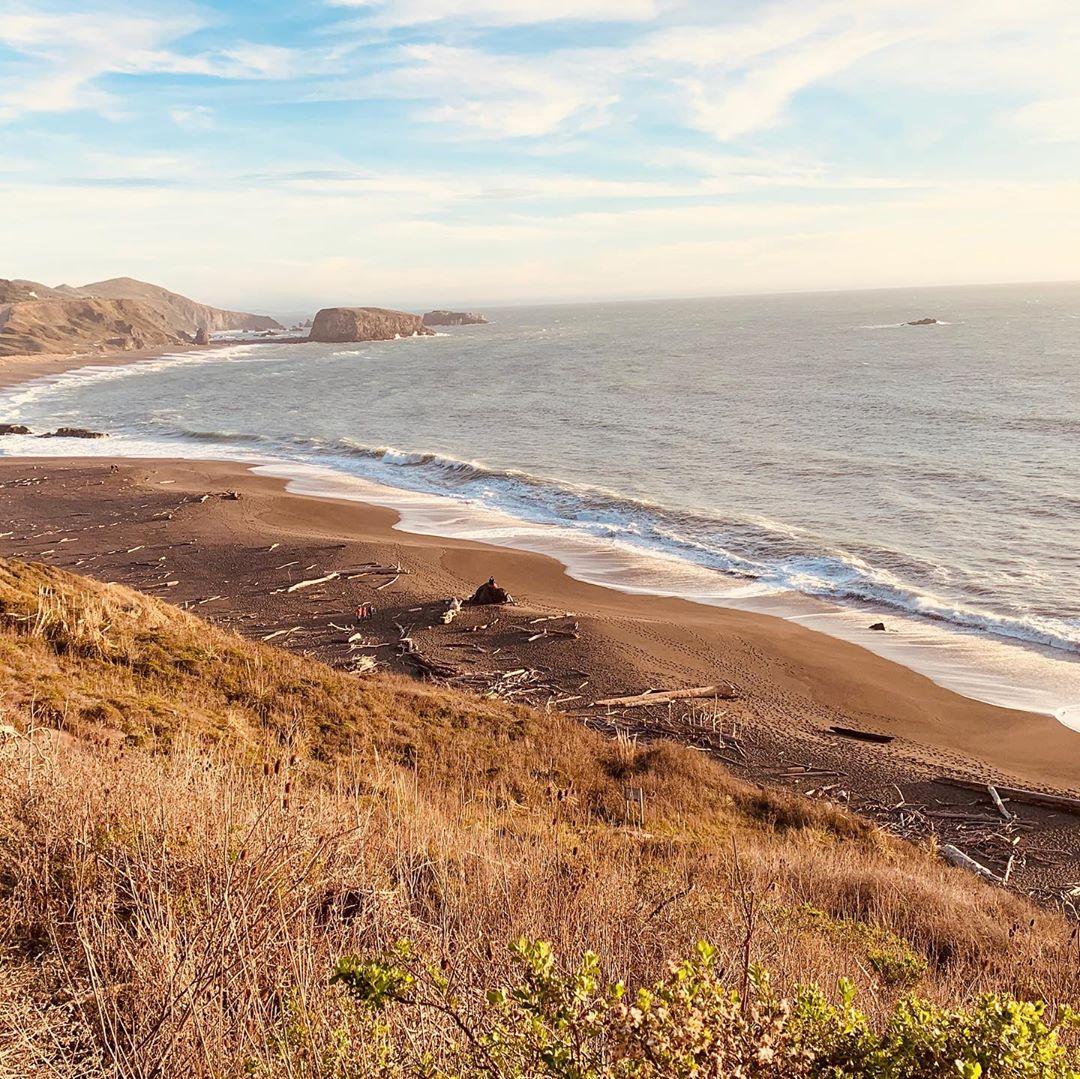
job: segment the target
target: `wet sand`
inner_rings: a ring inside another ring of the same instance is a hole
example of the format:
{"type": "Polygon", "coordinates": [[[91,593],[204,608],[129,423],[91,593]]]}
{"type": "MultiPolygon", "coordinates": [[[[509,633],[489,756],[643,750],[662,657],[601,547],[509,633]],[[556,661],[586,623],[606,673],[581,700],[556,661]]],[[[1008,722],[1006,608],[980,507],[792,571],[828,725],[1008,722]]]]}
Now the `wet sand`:
{"type": "MultiPolygon", "coordinates": [[[[244,633],[343,667],[357,660],[347,638],[359,631],[381,667],[420,676],[431,663],[447,678],[544,707],[558,707],[601,729],[643,738],[670,736],[715,754],[736,770],[767,782],[785,782],[846,803],[910,835],[932,830],[1000,870],[1004,850],[991,832],[948,815],[994,816],[988,798],[934,781],[947,775],[1061,792],[1080,792],[1080,734],[1043,715],[996,707],[952,693],[918,674],[851,644],[774,617],[654,597],[629,595],[572,580],[554,559],[472,542],[412,535],[395,528],[396,513],[361,503],[290,494],[281,480],[256,475],[236,463],[78,459],[0,459],[0,534],[0,554],[45,562],[142,589],[244,633]],[[736,700],[635,709],[589,708],[595,700],[642,690],[734,684],[736,700]],[[515,608],[468,608],[448,626],[441,619],[448,598],[463,597],[492,575],[517,598],[515,608]],[[833,725],[880,732],[894,739],[882,745],[854,741],[829,732],[833,725]],[[401,576],[365,572],[365,563],[403,567],[401,576]],[[362,602],[376,607],[372,620],[356,623],[353,610],[362,602]],[[421,658],[399,654],[404,629],[421,658]],[[332,574],[334,579],[291,592],[290,585],[332,574]],[[801,766],[816,773],[799,780],[787,773],[801,766]],[[530,674],[507,682],[501,675],[521,668],[530,674]]],[[[1015,880],[1034,890],[1080,878],[1080,816],[1016,807],[1040,845],[1015,869],[1015,880]]]]}

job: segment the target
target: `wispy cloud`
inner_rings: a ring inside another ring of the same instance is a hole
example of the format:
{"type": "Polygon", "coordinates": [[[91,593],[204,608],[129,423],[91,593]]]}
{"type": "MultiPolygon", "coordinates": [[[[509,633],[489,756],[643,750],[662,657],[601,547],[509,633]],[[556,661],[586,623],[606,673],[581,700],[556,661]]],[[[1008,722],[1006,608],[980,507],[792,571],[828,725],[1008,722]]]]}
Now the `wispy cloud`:
{"type": "Polygon", "coordinates": [[[1080,142],[1080,95],[1074,97],[1058,98],[1034,102],[1012,112],[1005,118],[1013,128],[1040,141],[1049,142],[1080,142]]]}
{"type": "Polygon", "coordinates": [[[331,87],[328,93],[345,97],[392,98],[419,103],[412,116],[421,125],[444,125],[485,138],[539,137],[567,130],[584,130],[602,123],[617,99],[614,74],[601,63],[590,65],[585,54],[569,53],[539,57],[496,55],[481,50],[441,44],[415,44],[402,47],[391,55],[391,65],[364,79],[331,87]]]}
{"type": "Polygon", "coordinates": [[[0,20],[0,42],[20,58],[0,75],[0,120],[11,120],[22,114],[91,110],[108,114],[118,112],[123,104],[99,85],[105,76],[179,74],[238,80],[287,79],[305,72],[326,73],[326,63],[289,47],[239,42],[207,51],[182,51],[179,44],[207,25],[205,19],[192,15],[135,15],[108,10],[95,12],[39,13],[13,13],[0,20]]]}
{"type": "Polygon", "coordinates": [[[564,21],[596,21],[629,22],[652,19],[659,13],[655,0],[334,0],[338,5],[358,8],[368,16],[371,25],[385,27],[404,27],[450,21],[478,23],[489,26],[512,26],[564,21]]]}
{"type": "Polygon", "coordinates": [[[176,106],[169,111],[170,118],[177,126],[184,129],[194,131],[206,131],[214,128],[215,118],[215,110],[209,106],[203,105],[176,106]]]}

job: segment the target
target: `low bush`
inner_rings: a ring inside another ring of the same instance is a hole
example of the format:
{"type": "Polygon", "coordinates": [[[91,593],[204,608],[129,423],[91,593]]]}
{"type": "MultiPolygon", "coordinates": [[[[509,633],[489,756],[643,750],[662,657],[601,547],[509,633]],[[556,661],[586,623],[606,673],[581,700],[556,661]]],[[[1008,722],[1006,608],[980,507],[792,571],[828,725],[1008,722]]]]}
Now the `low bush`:
{"type": "Polygon", "coordinates": [[[694,958],[673,964],[667,977],[634,992],[621,982],[604,983],[598,956],[587,952],[577,967],[561,972],[549,943],[522,940],[513,945],[514,976],[508,985],[489,991],[478,1008],[436,968],[418,968],[406,943],[399,944],[391,957],[368,962],[349,957],[339,961],[331,980],[345,987],[353,1004],[370,1019],[372,1036],[363,1049],[362,1075],[422,1075],[444,1079],[670,1079],[677,1076],[729,1079],[1079,1079],[1080,1054],[1060,1041],[1059,1031],[1080,1018],[1066,1008],[1055,1023],[1047,1022],[1044,1005],[986,993],[966,1008],[950,1009],[905,996],[877,1029],[856,1005],[854,984],[841,980],[836,1004],[817,986],[800,987],[788,998],[776,994],[762,969],[746,968],[742,991],[727,987],[713,947],[701,942],[694,958]],[[409,1038],[396,1036],[426,1010],[451,1019],[457,1034],[443,1053],[411,1056],[409,1038]]]}

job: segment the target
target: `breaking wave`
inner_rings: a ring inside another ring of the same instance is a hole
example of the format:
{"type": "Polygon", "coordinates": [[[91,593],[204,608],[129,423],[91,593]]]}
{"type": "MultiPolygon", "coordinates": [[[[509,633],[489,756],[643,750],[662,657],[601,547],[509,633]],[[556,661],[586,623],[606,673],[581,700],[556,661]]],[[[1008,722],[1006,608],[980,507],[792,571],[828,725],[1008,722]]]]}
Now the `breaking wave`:
{"type": "Polygon", "coordinates": [[[824,543],[808,531],[763,517],[719,516],[704,509],[685,510],[626,495],[598,485],[578,483],[435,452],[365,444],[349,439],[294,438],[281,440],[249,433],[166,428],[155,434],[224,448],[233,447],[286,461],[318,465],[407,491],[449,497],[529,523],[570,529],[578,536],[619,544],[637,551],[671,556],[724,575],[739,583],[753,582],[761,593],[796,592],[843,603],[882,606],[962,629],[1078,653],[1080,649],[1080,622],[1036,614],[1003,614],[982,610],[920,588],[911,581],[933,579],[936,567],[889,549],[858,553],[824,543]]]}

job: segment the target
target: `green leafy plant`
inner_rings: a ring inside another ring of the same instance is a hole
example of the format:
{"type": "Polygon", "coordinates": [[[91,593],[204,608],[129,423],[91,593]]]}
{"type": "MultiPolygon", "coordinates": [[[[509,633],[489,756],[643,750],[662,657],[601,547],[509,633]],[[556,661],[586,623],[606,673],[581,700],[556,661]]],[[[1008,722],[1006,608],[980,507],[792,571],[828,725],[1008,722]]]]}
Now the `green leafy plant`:
{"type": "Polygon", "coordinates": [[[513,979],[466,1004],[437,971],[417,968],[404,945],[391,958],[377,961],[342,960],[333,975],[362,1009],[381,1010],[392,1002],[406,1009],[432,1007],[451,1017],[461,1035],[438,1067],[428,1056],[406,1065],[406,1072],[450,1079],[541,1079],[669,1079],[683,1076],[740,1079],[1080,1079],[1080,1058],[1058,1035],[1076,1019],[1067,1008],[1057,1022],[1049,1023],[1044,1005],[988,994],[966,1009],[944,1009],[913,997],[903,998],[882,1028],[876,1031],[856,1004],[854,984],[841,980],[836,1004],[818,987],[807,985],[785,999],[775,993],[765,972],[753,966],[746,971],[747,994],[726,987],[714,948],[702,942],[692,958],[672,964],[666,978],[631,992],[622,982],[604,982],[599,957],[587,952],[576,966],[562,970],[549,943],[521,940],[512,945],[513,979]]]}

